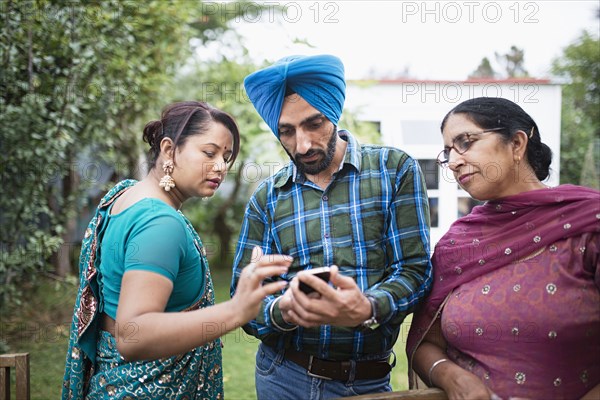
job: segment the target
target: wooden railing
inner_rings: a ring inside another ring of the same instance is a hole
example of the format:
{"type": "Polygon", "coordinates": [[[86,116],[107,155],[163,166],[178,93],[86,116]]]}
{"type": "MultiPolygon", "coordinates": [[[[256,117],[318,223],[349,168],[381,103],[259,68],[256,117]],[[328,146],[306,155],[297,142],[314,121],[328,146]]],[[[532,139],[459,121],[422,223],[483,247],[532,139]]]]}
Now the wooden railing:
{"type": "Polygon", "coordinates": [[[29,353],[19,353],[17,354],[4,354],[0,355],[0,400],[7,400],[11,399],[10,394],[10,388],[11,384],[10,373],[11,368],[14,368],[15,372],[16,394],[16,400],[30,400],[30,378],[29,353]]]}
{"type": "MultiPolygon", "coordinates": [[[[30,400],[30,378],[29,353],[19,353],[17,354],[6,354],[0,355],[0,400],[10,399],[10,369],[14,367],[16,376],[16,400],[30,400]]],[[[448,399],[445,393],[438,389],[421,389],[419,390],[412,390],[382,393],[364,395],[349,397],[345,399],[360,400],[446,400],[448,399]]]]}
{"type": "Polygon", "coordinates": [[[372,394],[349,397],[343,399],[360,400],[448,400],[448,398],[444,392],[439,389],[432,388],[430,389],[426,389],[412,390],[392,392],[372,394]]]}

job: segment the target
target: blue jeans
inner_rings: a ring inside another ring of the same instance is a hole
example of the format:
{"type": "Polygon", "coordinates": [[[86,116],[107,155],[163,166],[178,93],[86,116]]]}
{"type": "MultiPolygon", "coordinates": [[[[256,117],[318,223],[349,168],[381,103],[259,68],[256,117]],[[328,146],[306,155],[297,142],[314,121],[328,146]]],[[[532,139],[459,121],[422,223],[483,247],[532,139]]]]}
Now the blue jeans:
{"type": "Polygon", "coordinates": [[[318,400],[391,391],[390,373],[383,378],[374,380],[350,380],[346,382],[321,379],[309,376],[306,369],[283,357],[283,351],[278,352],[274,349],[261,343],[258,349],[256,357],[255,384],[258,400],[296,400],[300,399],[307,400],[318,400]]]}

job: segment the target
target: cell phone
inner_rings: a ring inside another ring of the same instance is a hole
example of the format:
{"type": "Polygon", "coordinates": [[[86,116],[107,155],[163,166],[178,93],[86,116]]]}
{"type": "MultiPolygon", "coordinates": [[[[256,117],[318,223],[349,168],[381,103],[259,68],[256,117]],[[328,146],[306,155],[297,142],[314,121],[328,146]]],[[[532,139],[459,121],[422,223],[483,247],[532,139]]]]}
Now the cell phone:
{"type": "MultiPolygon", "coordinates": [[[[318,277],[324,281],[329,283],[330,275],[330,267],[321,267],[302,271],[303,273],[312,274],[318,277]]],[[[307,294],[315,291],[315,289],[302,281],[300,281],[299,286],[300,290],[307,294]]]]}

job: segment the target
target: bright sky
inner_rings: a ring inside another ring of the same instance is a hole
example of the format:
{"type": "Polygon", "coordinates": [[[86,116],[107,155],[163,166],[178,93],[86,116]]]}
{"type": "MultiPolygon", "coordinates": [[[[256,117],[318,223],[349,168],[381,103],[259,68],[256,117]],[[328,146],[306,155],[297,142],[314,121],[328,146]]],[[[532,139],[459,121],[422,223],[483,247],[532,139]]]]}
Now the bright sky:
{"type": "MultiPolygon", "coordinates": [[[[233,27],[244,36],[244,44],[254,61],[261,62],[265,59],[273,61],[290,54],[335,54],[345,63],[347,79],[366,78],[374,70],[379,78],[386,75],[396,76],[408,67],[410,78],[462,80],[478,66],[482,58],[487,56],[496,67],[494,52],[507,53],[512,45],[525,49],[525,66],[531,76],[538,78],[548,77],[552,60],[561,54],[563,48],[573,42],[585,28],[598,34],[600,25],[596,15],[600,2],[596,0],[579,1],[332,1],[272,1],[262,2],[269,8],[258,13],[255,2],[247,6],[250,15],[233,22],[233,27]],[[295,39],[309,43],[314,49],[302,43],[294,43],[295,39]],[[285,6],[285,11],[278,10],[273,6],[285,6]]],[[[228,12],[223,7],[213,12],[228,12]]]]}

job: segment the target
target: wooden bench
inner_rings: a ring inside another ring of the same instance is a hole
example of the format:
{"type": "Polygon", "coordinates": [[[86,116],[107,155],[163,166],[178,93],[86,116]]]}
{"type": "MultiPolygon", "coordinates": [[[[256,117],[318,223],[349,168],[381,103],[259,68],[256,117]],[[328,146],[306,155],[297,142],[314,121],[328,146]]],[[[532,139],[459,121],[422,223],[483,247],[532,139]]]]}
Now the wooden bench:
{"type": "Polygon", "coordinates": [[[16,400],[30,400],[30,376],[29,353],[16,353],[14,354],[4,354],[0,355],[0,400],[11,399],[10,394],[11,379],[10,378],[10,369],[15,368],[16,400]]]}
{"type": "Polygon", "coordinates": [[[344,399],[359,400],[448,400],[447,395],[442,390],[434,388],[429,389],[409,390],[383,393],[371,394],[357,396],[347,397],[344,399]]]}

